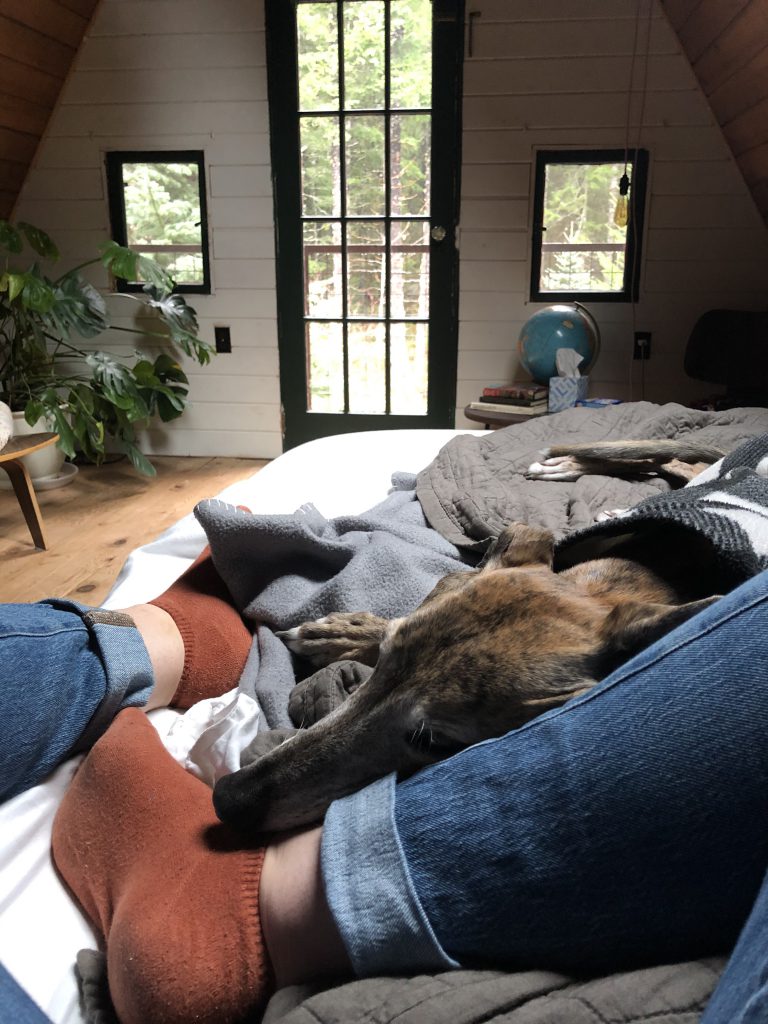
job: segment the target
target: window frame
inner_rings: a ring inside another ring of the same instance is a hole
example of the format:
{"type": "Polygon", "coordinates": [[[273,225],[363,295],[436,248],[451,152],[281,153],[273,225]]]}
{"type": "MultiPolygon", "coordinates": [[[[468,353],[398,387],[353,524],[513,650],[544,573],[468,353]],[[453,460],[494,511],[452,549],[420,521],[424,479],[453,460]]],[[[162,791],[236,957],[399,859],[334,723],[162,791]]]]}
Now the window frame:
{"type": "Polygon", "coordinates": [[[536,157],[533,202],[530,297],[531,302],[581,301],[586,302],[638,302],[649,157],[646,149],[632,149],[628,153],[623,149],[537,150],[536,157]],[[540,285],[543,237],[544,233],[543,214],[546,169],[549,164],[594,164],[623,163],[626,158],[634,167],[629,193],[629,216],[626,239],[626,257],[624,271],[624,286],[620,292],[575,291],[542,291],[540,285]]]}
{"type": "MultiPolygon", "coordinates": [[[[108,203],[112,237],[119,245],[128,246],[127,224],[123,178],[123,165],[129,163],[177,163],[196,164],[198,172],[198,185],[200,208],[201,247],[203,262],[203,281],[199,284],[175,283],[174,293],[211,294],[211,278],[205,164],[205,153],[200,150],[147,150],[133,151],[120,150],[107,152],[105,158],[108,203]]],[[[116,287],[119,292],[142,292],[145,285],[116,278],[116,287]]]]}

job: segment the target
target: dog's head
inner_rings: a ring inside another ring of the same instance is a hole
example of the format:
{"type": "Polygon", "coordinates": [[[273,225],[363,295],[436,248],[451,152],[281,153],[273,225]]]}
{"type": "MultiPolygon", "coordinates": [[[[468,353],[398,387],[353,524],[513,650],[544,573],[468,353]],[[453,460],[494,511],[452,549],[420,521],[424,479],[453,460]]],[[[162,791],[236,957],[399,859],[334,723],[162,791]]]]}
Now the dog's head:
{"type": "Polygon", "coordinates": [[[634,599],[633,594],[654,593],[646,574],[624,581],[633,589],[611,600],[611,574],[621,576],[630,570],[607,559],[597,569],[554,574],[551,570],[554,541],[547,531],[517,525],[503,532],[482,569],[446,576],[414,614],[391,622],[373,673],[335,712],[307,730],[302,730],[255,763],[219,781],[213,796],[218,816],[241,827],[267,831],[289,828],[319,820],[331,802],[393,771],[402,777],[484,739],[498,736],[590,689],[614,667],[709,603],[674,606],[634,599]]]}

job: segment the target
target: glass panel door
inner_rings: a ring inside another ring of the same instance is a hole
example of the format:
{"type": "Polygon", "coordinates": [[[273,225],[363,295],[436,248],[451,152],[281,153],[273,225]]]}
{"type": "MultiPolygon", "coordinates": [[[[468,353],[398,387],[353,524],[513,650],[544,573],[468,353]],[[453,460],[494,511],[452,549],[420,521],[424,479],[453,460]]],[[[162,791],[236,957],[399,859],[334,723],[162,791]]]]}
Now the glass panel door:
{"type": "Polygon", "coordinates": [[[455,231],[457,219],[461,40],[460,4],[452,0],[267,0],[272,151],[277,207],[279,332],[285,447],[313,437],[352,430],[410,426],[453,426],[455,390],[457,266],[455,231]],[[431,316],[431,293],[444,297],[438,318],[431,316]]]}

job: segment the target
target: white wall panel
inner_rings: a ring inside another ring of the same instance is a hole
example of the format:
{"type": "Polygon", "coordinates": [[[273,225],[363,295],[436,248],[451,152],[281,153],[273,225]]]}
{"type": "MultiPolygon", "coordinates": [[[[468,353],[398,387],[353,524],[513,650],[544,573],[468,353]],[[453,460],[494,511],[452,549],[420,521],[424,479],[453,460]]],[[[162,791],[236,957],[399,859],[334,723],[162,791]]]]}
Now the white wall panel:
{"type": "MultiPolygon", "coordinates": [[[[279,373],[275,301],[274,238],[269,142],[263,3],[255,0],[102,0],[23,191],[16,215],[51,230],[63,253],[63,267],[89,257],[110,232],[105,189],[104,154],[112,149],[201,150],[205,153],[214,294],[188,296],[199,317],[201,336],[213,343],[215,325],[230,326],[233,353],[218,355],[205,369],[183,356],[181,362],[190,379],[190,403],[183,417],[166,426],[159,425],[147,435],[150,452],[270,457],[280,453],[279,373]]],[[[129,354],[130,336],[114,334],[97,340],[98,346],[129,354]]],[[[123,325],[130,325],[128,300],[110,299],[110,307],[123,325]]],[[[97,270],[94,279],[105,286],[104,274],[97,270]]]]}

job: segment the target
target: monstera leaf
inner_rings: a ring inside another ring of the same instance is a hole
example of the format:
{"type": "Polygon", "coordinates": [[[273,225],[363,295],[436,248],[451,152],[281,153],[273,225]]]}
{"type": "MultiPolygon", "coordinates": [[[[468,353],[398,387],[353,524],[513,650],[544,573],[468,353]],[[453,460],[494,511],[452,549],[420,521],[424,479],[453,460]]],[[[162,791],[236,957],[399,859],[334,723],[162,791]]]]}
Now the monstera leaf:
{"type": "Polygon", "coordinates": [[[105,331],[110,323],[104,298],[90,283],[78,275],[74,277],[66,277],[60,281],[56,290],[55,303],[50,312],[60,335],[64,336],[72,330],[86,339],[97,336],[105,331]]]}
{"type": "Polygon", "coordinates": [[[24,413],[30,423],[47,414],[60,436],[59,445],[70,458],[77,453],[98,464],[103,461],[106,449],[123,451],[140,472],[153,476],[154,469],[138,445],[138,430],[155,416],[166,423],[184,413],[188,394],[188,380],[174,352],[162,352],[152,360],[142,351],[117,356],[100,347],[96,352],[83,347],[82,339],[94,339],[108,331],[125,332],[146,339],[153,347],[175,345],[202,365],[209,361],[213,348],[197,336],[197,316],[180,295],[173,295],[174,280],[154,260],[110,240],[101,247],[99,255],[51,280],[47,264],[60,256],[56,244],[47,233],[24,221],[15,225],[0,219],[0,399],[24,413]],[[122,319],[113,325],[105,297],[80,272],[86,267],[101,263],[116,278],[145,282],[144,292],[116,293],[112,300],[138,305],[137,319],[122,319]],[[41,262],[19,267],[17,257],[27,246],[41,262]]]}

